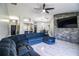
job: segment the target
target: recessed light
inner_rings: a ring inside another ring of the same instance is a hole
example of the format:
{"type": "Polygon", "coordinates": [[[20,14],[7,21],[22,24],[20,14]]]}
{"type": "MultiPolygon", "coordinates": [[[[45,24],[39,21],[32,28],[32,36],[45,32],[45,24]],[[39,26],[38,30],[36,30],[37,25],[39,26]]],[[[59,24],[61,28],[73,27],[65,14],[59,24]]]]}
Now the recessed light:
{"type": "Polygon", "coordinates": [[[14,20],[18,20],[20,19],[16,16],[9,16],[9,19],[14,20]]]}

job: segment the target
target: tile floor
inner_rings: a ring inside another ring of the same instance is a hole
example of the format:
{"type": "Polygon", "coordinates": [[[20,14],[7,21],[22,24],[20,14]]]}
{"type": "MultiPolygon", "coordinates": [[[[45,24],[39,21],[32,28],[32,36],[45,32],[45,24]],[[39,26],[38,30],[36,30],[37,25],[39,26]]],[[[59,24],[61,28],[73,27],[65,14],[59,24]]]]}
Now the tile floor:
{"type": "Polygon", "coordinates": [[[32,46],[36,52],[42,56],[78,56],[79,54],[79,45],[78,44],[70,43],[65,41],[57,40],[57,38],[55,44],[49,45],[43,42],[33,45],[32,46]]]}

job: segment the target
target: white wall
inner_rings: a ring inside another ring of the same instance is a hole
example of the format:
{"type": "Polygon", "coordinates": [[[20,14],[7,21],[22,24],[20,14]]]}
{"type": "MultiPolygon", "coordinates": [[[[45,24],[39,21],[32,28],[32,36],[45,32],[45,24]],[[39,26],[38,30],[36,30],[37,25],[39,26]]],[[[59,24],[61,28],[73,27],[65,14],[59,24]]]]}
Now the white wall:
{"type": "MultiPolygon", "coordinates": [[[[8,24],[9,23],[0,21],[0,41],[1,39],[2,38],[8,36],[8,24]]],[[[8,15],[7,11],[6,4],[0,3],[0,20],[5,19],[6,19],[8,15]]]]}
{"type": "Polygon", "coordinates": [[[8,26],[9,26],[7,22],[0,22],[0,40],[3,38],[8,36],[8,26]]]}
{"type": "Polygon", "coordinates": [[[8,12],[7,7],[5,3],[0,3],[0,18],[8,18],[8,12]]]}

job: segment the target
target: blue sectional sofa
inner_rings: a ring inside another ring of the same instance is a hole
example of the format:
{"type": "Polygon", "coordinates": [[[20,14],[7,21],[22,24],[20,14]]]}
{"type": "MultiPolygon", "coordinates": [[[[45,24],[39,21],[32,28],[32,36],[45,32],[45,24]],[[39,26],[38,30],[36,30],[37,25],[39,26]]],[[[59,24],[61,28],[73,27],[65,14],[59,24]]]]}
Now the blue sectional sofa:
{"type": "Polygon", "coordinates": [[[35,33],[31,32],[30,33],[26,34],[28,33],[25,33],[27,40],[30,45],[37,44],[41,42],[42,42],[43,38],[45,35],[43,32],[39,33],[35,33]]]}
{"type": "Polygon", "coordinates": [[[5,38],[1,40],[0,43],[0,56],[40,56],[40,55],[36,53],[30,45],[26,44],[22,41],[18,41],[16,44],[12,39],[6,38],[5,38]]]}
{"type": "Polygon", "coordinates": [[[54,37],[50,37],[46,35],[45,34],[44,32],[40,32],[40,33],[33,33],[33,32],[30,32],[28,33],[28,32],[25,32],[24,34],[19,34],[19,35],[13,35],[14,36],[6,37],[6,38],[4,38],[0,41],[0,55],[7,55],[7,56],[10,55],[13,56],[13,55],[18,55],[18,56],[39,56],[40,55],[33,50],[33,48],[31,47],[31,45],[37,44],[41,42],[44,42],[48,44],[52,44],[52,43],[55,43],[55,38],[54,37]],[[14,43],[12,45],[10,41],[13,41],[14,43]],[[11,47],[11,48],[6,48],[6,44],[8,47],[11,47]],[[11,49],[11,53],[9,52],[10,50],[11,49]],[[13,53],[12,51],[16,51],[13,53]],[[3,49],[2,47],[4,47],[3,49]],[[7,51],[7,52],[5,52],[5,51],[7,51]],[[3,52],[3,54],[1,54],[3,52]],[[6,50],[4,51],[4,50],[6,50]],[[9,42],[8,41],[9,41],[9,42]],[[7,43],[6,42],[7,42],[7,43]],[[12,47],[11,46],[12,46],[12,47]],[[5,53],[4,52],[5,52],[5,53]],[[7,53],[7,54],[6,53],[7,53]],[[9,53],[9,54],[8,53],[9,53]]]}
{"type": "Polygon", "coordinates": [[[29,33],[25,32],[26,37],[29,44],[30,45],[37,44],[41,42],[48,43],[46,44],[51,44],[55,43],[55,37],[49,37],[46,32],[46,35],[44,32],[36,33],[31,32],[29,33]]]}

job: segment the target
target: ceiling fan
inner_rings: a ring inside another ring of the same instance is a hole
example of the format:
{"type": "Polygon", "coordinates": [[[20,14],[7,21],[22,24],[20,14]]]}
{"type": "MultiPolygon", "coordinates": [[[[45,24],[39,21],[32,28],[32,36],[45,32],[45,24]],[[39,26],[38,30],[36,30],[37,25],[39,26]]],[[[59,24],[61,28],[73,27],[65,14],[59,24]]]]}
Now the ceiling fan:
{"type": "MultiPolygon", "coordinates": [[[[46,4],[44,3],[43,2],[42,12],[50,13],[49,12],[49,10],[53,10],[55,8],[46,8],[46,4]]],[[[36,8],[34,9],[38,9],[40,8],[36,8]]]]}

